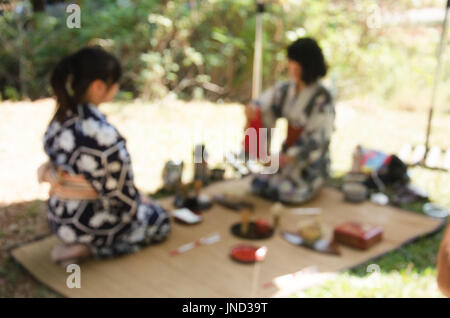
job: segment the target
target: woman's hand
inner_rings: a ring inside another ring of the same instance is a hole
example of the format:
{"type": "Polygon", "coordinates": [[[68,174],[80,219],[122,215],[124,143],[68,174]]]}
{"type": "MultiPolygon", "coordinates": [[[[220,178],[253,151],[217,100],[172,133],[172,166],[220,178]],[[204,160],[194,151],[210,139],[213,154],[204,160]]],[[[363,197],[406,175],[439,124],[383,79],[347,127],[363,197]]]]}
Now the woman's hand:
{"type": "Polygon", "coordinates": [[[248,103],[245,107],[245,114],[248,121],[250,121],[256,118],[258,113],[258,110],[256,106],[255,108],[255,105],[251,103],[248,103]]]}
{"type": "Polygon", "coordinates": [[[45,182],[49,182],[50,178],[49,175],[51,166],[49,162],[46,162],[39,167],[37,172],[38,182],[40,183],[45,182]]]}
{"type": "Polygon", "coordinates": [[[141,192],[140,191],[141,202],[145,204],[150,205],[154,204],[153,200],[148,196],[145,194],[141,192]]]}

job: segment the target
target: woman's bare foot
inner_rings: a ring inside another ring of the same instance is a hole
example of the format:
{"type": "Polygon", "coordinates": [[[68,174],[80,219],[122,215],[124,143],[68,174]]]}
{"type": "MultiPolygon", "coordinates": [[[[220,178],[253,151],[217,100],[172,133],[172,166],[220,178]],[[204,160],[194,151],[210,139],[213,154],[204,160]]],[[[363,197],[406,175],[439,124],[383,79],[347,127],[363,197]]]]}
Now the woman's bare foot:
{"type": "Polygon", "coordinates": [[[74,245],[68,245],[62,244],[53,248],[51,252],[51,260],[56,263],[58,263],[64,267],[70,264],[79,262],[91,256],[91,252],[89,248],[85,245],[78,244],[74,245]]]}

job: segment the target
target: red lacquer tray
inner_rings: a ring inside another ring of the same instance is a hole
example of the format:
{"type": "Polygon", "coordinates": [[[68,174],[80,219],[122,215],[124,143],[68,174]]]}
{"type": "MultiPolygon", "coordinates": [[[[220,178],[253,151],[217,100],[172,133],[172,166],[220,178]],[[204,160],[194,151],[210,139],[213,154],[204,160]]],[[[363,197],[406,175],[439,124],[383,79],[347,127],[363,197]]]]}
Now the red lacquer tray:
{"type": "Polygon", "coordinates": [[[246,245],[237,245],[232,248],[230,254],[231,258],[236,261],[241,263],[252,264],[250,263],[255,263],[257,259],[256,254],[256,253],[259,248],[259,247],[252,246],[246,245]]]}

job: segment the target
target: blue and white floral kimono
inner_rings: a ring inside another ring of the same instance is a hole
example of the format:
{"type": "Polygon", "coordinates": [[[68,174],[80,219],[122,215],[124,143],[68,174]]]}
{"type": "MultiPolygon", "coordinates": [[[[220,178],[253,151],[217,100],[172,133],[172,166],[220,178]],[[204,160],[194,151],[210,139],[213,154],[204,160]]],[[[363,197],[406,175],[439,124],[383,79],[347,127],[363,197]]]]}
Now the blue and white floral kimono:
{"type": "Polygon", "coordinates": [[[52,164],[58,168],[72,175],[83,175],[99,195],[97,200],[72,200],[62,199],[55,195],[51,195],[48,204],[48,219],[51,230],[66,244],[85,244],[90,247],[95,256],[102,258],[134,252],[144,245],[164,240],[170,232],[169,214],[162,208],[156,204],[149,205],[142,202],[140,195],[134,184],[130,157],[126,147],[126,141],[108,121],[104,115],[92,104],[78,105],[78,113],[69,115],[62,123],[52,120],[44,136],[44,148],[52,164]]]}
{"type": "Polygon", "coordinates": [[[280,168],[277,173],[269,175],[259,175],[254,178],[252,184],[252,191],[257,194],[273,200],[278,200],[288,204],[301,204],[311,199],[318,194],[325,181],[329,176],[330,160],[329,147],[334,126],[335,111],[330,93],[318,82],[307,86],[297,93],[295,83],[290,81],[280,83],[270,88],[263,93],[256,103],[261,109],[262,124],[266,128],[274,128],[277,118],[283,117],[287,119],[288,125],[288,137],[281,152],[295,159],[291,162],[280,168]],[[287,142],[290,138],[289,131],[298,131],[289,145],[287,142]]]}

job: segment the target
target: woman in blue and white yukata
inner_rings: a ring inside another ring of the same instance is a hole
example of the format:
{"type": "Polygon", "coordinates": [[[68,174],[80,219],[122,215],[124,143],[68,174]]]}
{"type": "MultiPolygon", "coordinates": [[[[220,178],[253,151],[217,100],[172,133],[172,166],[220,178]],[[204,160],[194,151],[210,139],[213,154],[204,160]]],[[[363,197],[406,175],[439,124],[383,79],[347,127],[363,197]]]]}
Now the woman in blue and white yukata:
{"type": "Polygon", "coordinates": [[[121,72],[120,64],[116,58],[99,48],[85,48],[62,59],[55,68],[50,81],[57,100],[57,110],[44,136],[44,147],[50,161],[39,169],[40,180],[51,183],[50,198],[48,202],[48,219],[51,231],[59,237],[63,244],[54,248],[51,254],[52,260],[63,265],[92,256],[104,258],[135,252],[143,246],[164,240],[170,232],[169,214],[161,207],[146,196],[141,194],[135,187],[130,157],[126,147],[126,141],[107,119],[97,108],[102,103],[112,100],[118,89],[121,72]]]}
{"type": "Polygon", "coordinates": [[[314,39],[308,38],[301,38],[290,45],[287,50],[288,60],[288,69],[290,80],[276,85],[263,92],[259,99],[246,106],[246,115],[249,122],[260,116],[263,128],[273,128],[277,119],[283,117],[287,119],[288,125],[287,139],[284,143],[280,156],[280,168],[275,174],[257,175],[252,182],[252,191],[256,194],[270,199],[288,204],[301,204],[315,197],[320,191],[329,175],[330,162],[329,147],[334,125],[335,112],[331,95],[319,81],[327,72],[325,60],[321,49],[314,39]]]}

